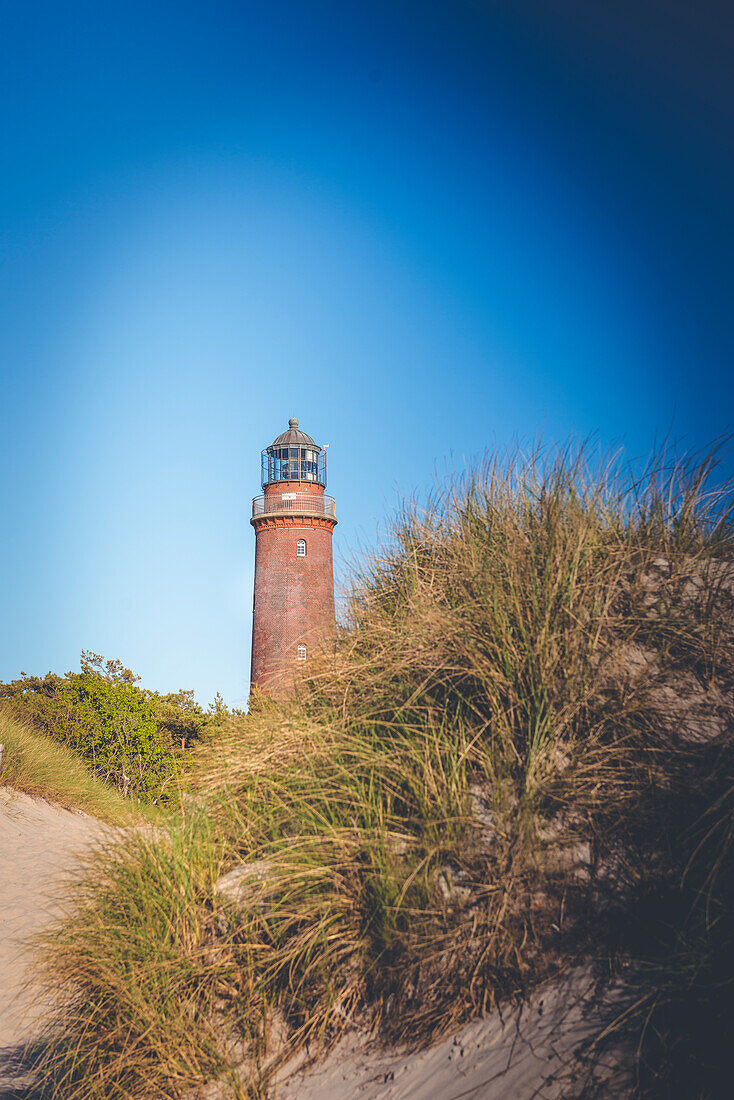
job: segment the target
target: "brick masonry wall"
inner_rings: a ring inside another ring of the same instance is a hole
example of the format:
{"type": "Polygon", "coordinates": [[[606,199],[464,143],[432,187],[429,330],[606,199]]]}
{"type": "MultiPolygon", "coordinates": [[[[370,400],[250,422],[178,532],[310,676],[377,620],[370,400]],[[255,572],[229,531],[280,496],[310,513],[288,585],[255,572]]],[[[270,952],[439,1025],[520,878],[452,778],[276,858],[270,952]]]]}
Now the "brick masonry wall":
{"type": "MultiPolygon", "coordinates": [[[[255,522],[256,540],[251,683],[267,690],[287,690],[288,682],[297,666],[297,647],[299,642],[306,643],[308,655],[334,624],[334,591],[332,534],[335,521],[317,516],[268,515],[255,522]],[[306,542],[306,557],[297,557],[296,544],[302,537],[306,542]]],[[[281,483],[265,496],[280,496],[281,491],[297,491],[323,495],[323,488],[306,483],[281,483]]]]}

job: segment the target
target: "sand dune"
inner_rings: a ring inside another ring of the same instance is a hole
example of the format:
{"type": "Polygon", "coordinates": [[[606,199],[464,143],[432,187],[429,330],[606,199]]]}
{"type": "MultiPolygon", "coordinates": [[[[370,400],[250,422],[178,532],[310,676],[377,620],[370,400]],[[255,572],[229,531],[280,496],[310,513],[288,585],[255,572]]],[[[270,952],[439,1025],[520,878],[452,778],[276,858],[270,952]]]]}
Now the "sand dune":
{"type": "Polygon", "coordinates": [[[619,993],[610,989],[601,1003],[597,997],[596,984],[589,970],[581,969],[548,985],[520,1009],[495,1012],[462,1028],[459,1032],[427,1051],[406,1053],[348,1039],[339,1044],[324,1061],[290,1077],[288,1066],[281,1075],[276,1100],[435,1100],[547,1100],[583,1094],[591,1087],[590,1072],[597,1088],[608,1082],[612,1085],[609,1094],[622,1099],[630,1089],[620,1073],[618,1057],[594,1060],[593,1071],[583,1056],[585,1041],[597,1034],[601,1017],[619,993]]]}
{"type": "MultiPolygon", "coordinates": [[[[477,1020],[429,1050],[410,1053],[399,1050],[386,1050],[360,1037],[345,1038],[324,1060],[298,1073],[293,1065],[282,1070],[273,1092],[278,1100],[542,1100],[566,1096],[586,1070],[578,1055],[585,1041],[598,1027],[600,1009],[589,971],[579,970],[539,991],[529,1004],[477,1020]]],[[[59,914],[58,888],[88,846],[98,839],[106,826],[86,815],[62,809],[0,787],[0,1066],[0,1096],[30,1096],[19,1055],[27,1041],[37,1037],[52,1008],[29,982],[30,956],[25,941],[59,914]]],[[[624,1096],[622,1082],[616,1080],[614,1096],[624,1096]]]]}

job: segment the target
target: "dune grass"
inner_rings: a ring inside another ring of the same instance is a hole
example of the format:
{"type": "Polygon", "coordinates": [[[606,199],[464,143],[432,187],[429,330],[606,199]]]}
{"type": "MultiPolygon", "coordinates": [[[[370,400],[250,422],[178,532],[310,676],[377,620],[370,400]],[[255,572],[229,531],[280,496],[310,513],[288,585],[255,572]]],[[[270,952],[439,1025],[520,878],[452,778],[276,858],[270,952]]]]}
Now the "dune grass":
{"type": "Polygon", "coordinates": [[[0,707],[0,743],[3,747],[0,763],[0,785],[40,798],[64,808],[80,810],[110,824],[123,825],[139,819],[134,805],[91,774],[78,757],[64,746],[37,732],[7,714],[0,707]]]}
{"type": "Polygon", "coordinates": [[[734,774],[733,671],[734,535],[731,492],[709,488],[714,459],[672,463],[662,454],[641,474],[568,451],[495,460],[441,491],[426,509],[409,506],[397,517],[389,544],[355,578],[346,624],[290,701],[261,700],[239,728],[202,751],[190,794],[169,826],[94,855],[77,883],[71,919],[45,939],[44,965],[50,983],[68,992],[68,1011],[41,1064],[46,1083],[66,1097],[181,1097],[217,1077],[237,1096],[265,1096],[276,1065],[300,1049],[314,1056],[351,1026],[369,1027],[391,1038],[425,1043],[570,964],[591,957],[608,973],[627,958],[637,961],[629,1006],[607,1032],[632,1041],[640,1096],[672,1096],[680,1066],[706,1063],[697,1097],[713,1099],[716,1062],[729,1055],[719,1027],[734,1004],[732,989],[709,962],[730,950],[733,867],[731,817],[734,774]],[[709,1005],[708,1049],[701,1048],[701,1006],[709,1005]]]}

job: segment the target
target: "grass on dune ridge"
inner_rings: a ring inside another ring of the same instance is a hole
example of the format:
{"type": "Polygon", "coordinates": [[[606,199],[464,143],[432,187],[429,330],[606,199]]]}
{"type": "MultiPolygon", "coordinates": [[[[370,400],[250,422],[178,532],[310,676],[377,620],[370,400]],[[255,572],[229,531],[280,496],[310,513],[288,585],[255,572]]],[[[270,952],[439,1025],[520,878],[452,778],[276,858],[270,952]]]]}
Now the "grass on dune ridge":
{"type": "Polygon", "coordinates": [[[357,1023],[397,1039],[425,1043],[578,960],[593,958],[609,973],[620,959],[635,958],[643,975],[615,1036],[632,1045],[638,1095],[713,1098],[733,1001],[731,983],[721,978],[734,955],[730,916],[734,892],[734,726],[732,719],[734,552],[731,492],[710,487],[714,460],[670,462],[662,455],[634,477],[619,462],[593,463],[571,450],[493,461],[437,494],[426,510],[408,507],[396,519],[389,546],[356,576],[346,619],[333,645],[287,703],[259,698],[239,729],[202,750],[189,794],[167,830],[133,835],[95,856],[78,882],[70,920],[46,939],[44,961],[49,981],[68,992],[67,1015],[44,1053],[45,1083],[64,1097],[184,1097],[216,1077],[236,1096],[266,1096],[276,1064],[303,1048],[313,1055],[357,1023]],[[221,875],[238,868],[237,901],[216,888],[221,875]]]}
{"type": "Polygon", "coordinates": [[[77,809],[94,816],[109,824],[120,825],[130,824],[137,816],[134,807],[115,790],[93,776],[76,755],[64,746],[33,730],[0,709],[0,744],[4,746],[0,763],[0,785],[40,798],[67,809],[77,809]]]}

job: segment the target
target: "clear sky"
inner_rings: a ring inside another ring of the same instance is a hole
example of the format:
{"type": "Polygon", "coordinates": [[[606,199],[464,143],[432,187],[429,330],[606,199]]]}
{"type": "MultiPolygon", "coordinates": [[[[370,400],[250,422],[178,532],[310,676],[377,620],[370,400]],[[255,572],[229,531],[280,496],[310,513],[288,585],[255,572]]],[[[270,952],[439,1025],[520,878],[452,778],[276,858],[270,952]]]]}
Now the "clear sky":
{"type": "Polygon", "coordinates": [[[1,222],[0,327],[2,504],[0,678],[76,667],[83,647],[121,659],[160,691],[192,687],[204,703],[219,689],[229,703],[243,705],[248,691],[254,537],[248,522],[250,498],[259,491],[259,453],[294,415],[319,442],[329,442],[330,484],[341,520],[335,535],[338,568],[370,544],[401,493],[423,492],[447,461],[459,465],[511,440],[591,434],[641,455],[669,432],[695,449],[732,426],[734,117],[733,33],[723,5],[655,0],[620,2],[333,0],[128,0],[124,3],[25,0],[0,5],[0,212],[1,222]]]}

